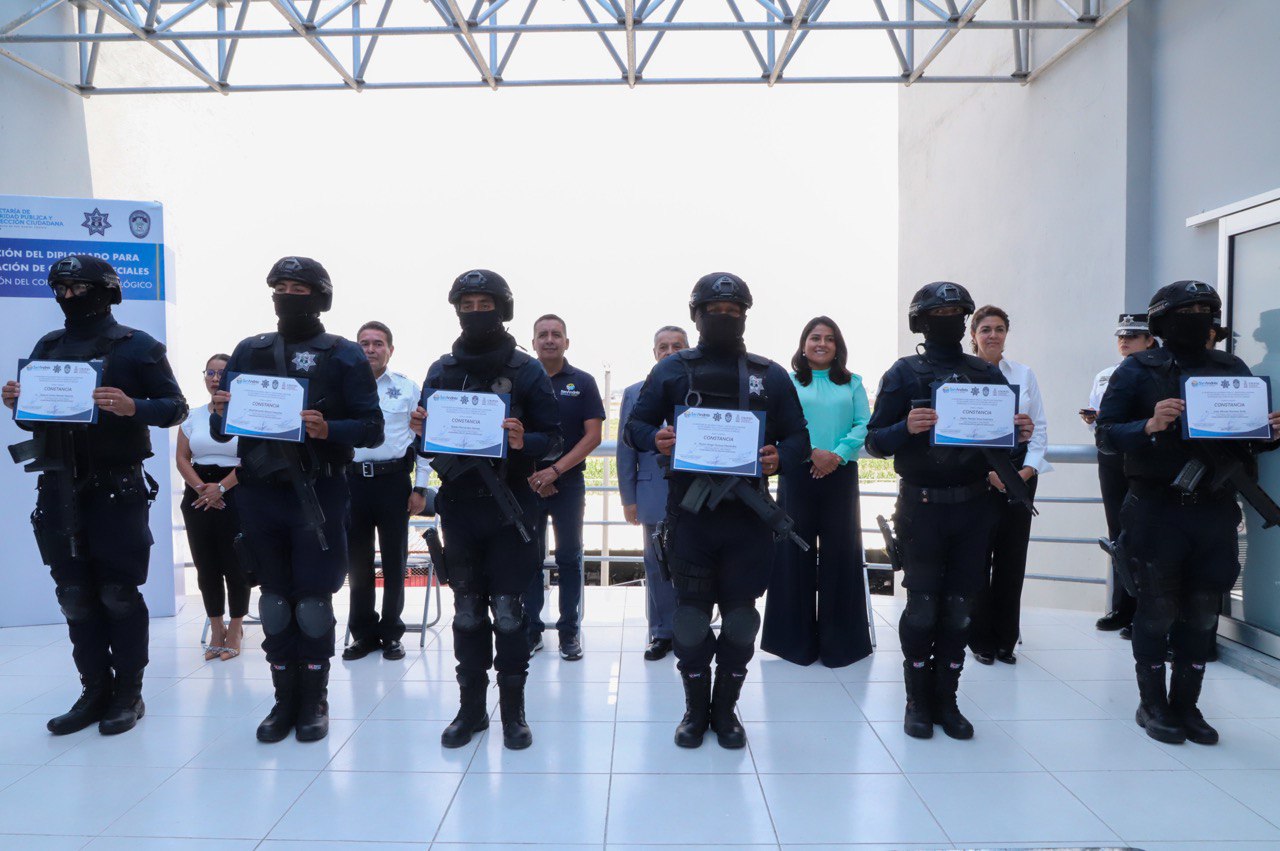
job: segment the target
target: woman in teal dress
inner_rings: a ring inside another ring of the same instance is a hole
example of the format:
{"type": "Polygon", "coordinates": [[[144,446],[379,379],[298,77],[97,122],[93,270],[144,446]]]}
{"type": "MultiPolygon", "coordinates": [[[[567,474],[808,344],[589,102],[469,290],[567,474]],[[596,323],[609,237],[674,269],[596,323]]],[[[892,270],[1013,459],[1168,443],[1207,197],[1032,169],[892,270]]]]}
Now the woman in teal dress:
{"type": "Polygon", "coordinates": [[[821,315],[807,322],[792,362],[792,376],[807,420],[813,449],[806,471],[781,477],[778,499],[796,523],[795,531],[812,546],[807,554],[787,541],[780,544],[767,596],[761,649],[797,664],[808,665],[818,660],[828,667],[843,667],[871,654],[865,599],[857,458],[866,436],[870,410],[861,378],[847,369],[847,347],[837,324],[821,315]]]}

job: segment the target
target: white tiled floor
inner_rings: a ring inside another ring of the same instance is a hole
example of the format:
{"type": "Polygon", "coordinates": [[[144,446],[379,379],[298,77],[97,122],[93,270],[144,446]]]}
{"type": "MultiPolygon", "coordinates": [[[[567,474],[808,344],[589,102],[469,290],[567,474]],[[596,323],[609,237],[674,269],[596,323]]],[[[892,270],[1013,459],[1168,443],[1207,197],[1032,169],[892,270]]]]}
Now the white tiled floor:
{"type": "MultiPolygon", "coordinates": [[[[1165,746],[1148,739],[1131,721],[1136,695],[1127,643],[1095,631],[1086,612],[1027,610],[1018,665],[967,666],[960,704],[976,725],[973,741],[911,740],[902,733],[901,656],[893,629],[899,602],[877,601],[880,652],[848,669],[800,668],[766,655],[757,656],[740,703],[750,747],[726,752],[710,738],[699,751],[678,750],[670,740],[683,703],[672,660],[645,663],[642,589],[588,589],[584,661],[563,663],[550,648],[534,660],[527,694],[535,745],[523,753],[503,750],[497,725],[463,750],[442,750],[438,733],[457,708],[450,633],[438,627],[400,663],[374,658],[335,665],[331,683],[332,733],[323,743],[262,745],[252,735],[272,696],[266,665],[255,646],[235,661],[204,663],[198,653],[202,611],[193,597],[178,618],[153,621],[152,662],[146,688],[148,715],[132,734],[105,739],[92,730],[56,739],[44,731],[45,717],[63,710],[76,697],[64,631],[50,626],[0,630],[0,849],[273,849],[277,851],[555,848],[661,848],[766,849],[1123,846],[1156,849],[1280,849],[1280,690],[1220,665],[1211,666],[1202,706],[1224,734],[1219,747],[1165,746]]],[[[411,593],[409,611],[420,611],[422,592],[411,593]]]]}

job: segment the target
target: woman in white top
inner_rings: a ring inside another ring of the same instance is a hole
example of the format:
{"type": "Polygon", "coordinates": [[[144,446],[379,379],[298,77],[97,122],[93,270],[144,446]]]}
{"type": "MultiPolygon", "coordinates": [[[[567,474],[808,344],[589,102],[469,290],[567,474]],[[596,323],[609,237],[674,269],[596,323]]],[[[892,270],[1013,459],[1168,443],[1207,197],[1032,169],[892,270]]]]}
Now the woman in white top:
{"type": "MultiPolygon", "coordinates": [[[[1029,543],[1032,515],[1024,506],[1008,501],[1000,478],[994,472],[988,475],[993,491],[990,498],[1000,504],[1000,517],[992,536],[987,587],[977,598],[969,638],[969,645],[979,663],[992,664],[996,659],[1009,664],[1017,662],[1014,650],[1019,634],[1020,606],[1029,543]]],[[[1036,425],[1019,472],[1034,498],[1039,476],[1053,468],[1045,459],[1047,444],[1047,424],[1043,401],[1034,373],[1026,366],[1003,357],[1009,326],[1009,315],[999,307],[988,305],[980,308],[973,314],[970,325],[972,347],[975,354],[999,368],[1010,384],[1019,389],[1018,412],[1029,415],[1036,425]]]]}
{"type": "MultiPolygon", "coordinates": [[[[232,492],[237,483],[236,468],[239,464],[236,441],[219,443],[210,434],[209,410],[207,406],[193,410],[180,429],[176,454],[176,466],[186,485],[181,506],[199,587],[212,630],[204,654],[206,660],[219,658],[225,661],[239,655],[243,636],[243,619],[248,610],[250,587],[237,559],[233,542],[240,529],[232,492]],[[229,604],[230,624],[222,621],[229,604]]],[[[218,388],[229,359],[227,354],[215,354],[206,364],[203,381],[210,396],[218,388]]]]}

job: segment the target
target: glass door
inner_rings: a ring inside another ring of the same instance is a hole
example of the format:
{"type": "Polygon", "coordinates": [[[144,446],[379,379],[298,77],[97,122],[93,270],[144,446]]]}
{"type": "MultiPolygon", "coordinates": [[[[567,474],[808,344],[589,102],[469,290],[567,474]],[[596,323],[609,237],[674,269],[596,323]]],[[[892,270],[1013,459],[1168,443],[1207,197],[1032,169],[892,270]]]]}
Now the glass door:
{"type": "MultiPolygon", "coordinates": [[[[1227,274],[1219,279],[1227,282],[1227,322],[1232,332],[1230,350],[1244,361],[1255,375],[1270,376],[1273,390],[1273,408],[1280,400],[1280,202],[1273,202],[1220,220],[1220,269],[1227,274]]],[[[1246,504],[1241,546],[1242,574],[1236,588],[1224,599],[1222,634],[1280,658],[1280,526],[1264,530],[1259,516],[1246,504]]],[[[1259,455],[1261,487],[1280,502],[1280,450],[1259,455]]]]}

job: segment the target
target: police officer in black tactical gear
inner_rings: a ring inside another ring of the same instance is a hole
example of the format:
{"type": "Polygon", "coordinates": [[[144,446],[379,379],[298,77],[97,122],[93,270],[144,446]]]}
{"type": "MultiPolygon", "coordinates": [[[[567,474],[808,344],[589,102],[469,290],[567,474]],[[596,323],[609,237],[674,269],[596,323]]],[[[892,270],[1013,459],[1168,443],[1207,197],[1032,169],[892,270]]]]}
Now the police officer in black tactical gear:
{"type": "MultiPolygon", "coordinates": [[[[53,734],[68,734],[98,722],[100,732],[109,735],[131,730],[146,711],[141,695],[144,669],[148,662],[148,609],[138,587],[146,582],[152,538],[148,526],[149,507],[157,490],[141,463],[152,455],[148,426],[167,428],[182,423],[189,409],[168,363],[164,346],[146,333],[117,323],[110,308],[123,300],[119,277],[111,264],[90,255],[71,255],[54,262],[47,277],[65,317],[65,327],[38,340],[31,359],[70,361],[103,360],[101,386],[92,393],[98,409],[98,423],[85,426],[17,423],[35,434],[32,440],[10,448],[15,460],[28,463],[27,471],[39,472],[37,505],[32,519],[42,560],[50,567],[73,647],[73,656],[84,690],[69,711],[46,724],[53,734]]],[[[4,405],[14,409],[21,388],[12,380],[3,387],[4,405]]]]}
{"type": "Polygon", "coordinates": [[[673,643],[685,692],[686,710],[674,740],[681,747],[698,748],[709,726],[723,748],[742,748],[746,735],[734,712],[761,622],[755,601],[765,592],[773,565],[775,535],[795,538],[789,519],[767,495],[767,477],[779,472],[800,473],[812,449],[800,401],[785,368],[767,359],[747,352],[743,340],[747,311],[754,303],[746,283],[736,275],[715,272],[696,281],[688,307],[701,337],[697,346],[660,361],[649,374],[624,428],[625,438],[635,450],[673,454],[677,406],[759,411],[765,414],[765,444],[760,453],[763,478],[744,478],[669,471],[668,512],[662,527],[666,565],[678,595],[673,620],[673,643]],[[718,638],[711,628],[712,608],[719,605],[722,626],[718,638]],[[708,494],[733,485],[723,498],[708,494]],[[717,665],[713,687],[711,664],[717,665]]]}
{"type": "MultiPolygon", "coordinates": [[[[384,422],[372,370],[360,346],[325,330],[319,315],[331,307],[333,288],[325,267],[310,258],[291,256],[278,260],[267,276],[278,321],[277,331],[246,338],[237,345],[226,368],[228,375],[239,373],[307,379],[304,441],[300,444],[241,437],[237,444],[241,463],[237,491],[242,533],[239,551],[260,584],[259,612],[264,634],[263,647],[271,669],[276,702],[256,731],[259,741],[279,742],[293,729],[299,742],[323,739],[329,730],[327,689],[331,658],[335,651],[335,622],[331,597],[343,584],[347,568],[346,518],[350,499],[345,471],[357,447],[374,447],[382,443],[384,422]]],[[[217,440],[230,440],[223,433],[227,389],[215,392],[211,431],[217,440]]]]}
{"type": "MultiPolygon", "coordinates": [[[[1207,661],[1211,659],[1221,596],[1232,588],[1240,572],[1237,530],[1241,517],[1237,494],[1250,501],[1268,524],[1280,521],[1280,511],[1257,486],[1256,452],[1274,450],[1277,441],[1212,441],[1183,439],[1180,419],[1185,411],[1181,384],[1187,376],[1250,376],[1250,370],[1238,357],[1212,349],[1221,316],[1221,301],[1213,287],[1199,281],[1179,281],[1157,290],[1149,305],[1149,330],[1163,341],[1163,347],[1132,354],[1117,367],[1104,394],[1097,419],[1096,442],[1102,453],[1123,454],[1129,489],[1120,512],[1121,533],[1116,548],[1116,570],[1137,599],[1131,640],[1141,701],[1135,719],[1153,739],[1169,743],[1216,744],[1219,733],[1205,721],[1197,706],[1207,661]],[[1172,648],[1172,673],[1166,690],[1165,663],[1168,649],[1172,648]]],[[[1280,411],[1269,415],[1273,435],[1280,426],[1280,411]]]]}
{"type": "MultiPolygon", "coordinates": [[[[931,448],[929,432],[939,419],[931,404],[932,389],[942,382],[1008,383],[997,367],[961,351],[967,317],[976,307],[966,288],[951,282],[935,282],[920,288],[909,307],[909,328],[926,339],[918,354],[898,359],[881,379],[865,445],[871,455],[879,458],[892,457],[901,484],[893,522],[903,559],[907,603],[899,623],[907,701],[904,719],[905,733],[916,738],[931,738],[936,723],[953,739],[971,739],[974,729],[957,707],[957,691],[975,597],[983,585],[991,534],[998,517],[998,506],[988,499],[988,473],[995,471],[1006,487],[1015,487],[1020,459],[1008,451],[965,448],[931,448]]],[[[1030,417],[1020,413],[1015,419],[1021,443],[1029,441],[1034,426],[1030,417]]]]}
{"type": "MultiPolygon", "coordinates": [[[[442,733],[442,745],[448,748],[462,747],[488,726],[488,669],[496,667],[504,745],[511,750],[530,747],[533,738],[525,719],[524,694],[529,658],[527,638],[528,619],[521,596],[541,566],[542,552],[534,535],[537,500],[527,481],[537,462],[559,457],[562,447],[558,405],[547,374],[538,361],[516,347],[516,342],[503,326],[513,318],[514,302],[510,287],[499,274],[478,268],[455,279],[447,298],[457,312],[462,332],[450,351],[432,364],[423,383],[424,396],[431,390],[471,390],[509,395],[511,411],[502,424],[507,433],[508,457],[501,462],[475,457],[451,455],[428,456],[442,483],[435,503],[444,537],[444,576],[454,592],[453,636],[460,696],[460,711],[442,733]]],[[[421,435],[426,413],[421,405],[413,416],[413,428],[421,435]]]]}

